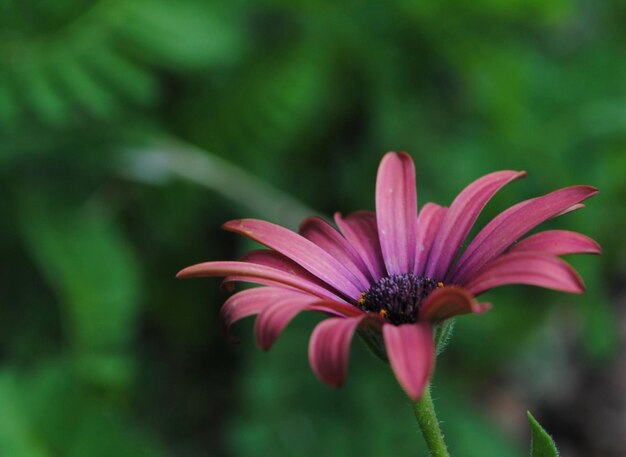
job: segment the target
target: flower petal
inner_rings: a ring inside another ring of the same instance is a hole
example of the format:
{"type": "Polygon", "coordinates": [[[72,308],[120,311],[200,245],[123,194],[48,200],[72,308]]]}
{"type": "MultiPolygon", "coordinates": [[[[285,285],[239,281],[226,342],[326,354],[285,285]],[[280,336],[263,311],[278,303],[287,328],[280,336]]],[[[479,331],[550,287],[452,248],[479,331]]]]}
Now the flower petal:
{"type": "MultiPolygon", "coordinates": [[[[240,260],[242,262],[257,264],[277,269],[312,283],[316,284],[321,287],[327,289],[336,296],[342,295],[340,293],[320,279],[312,274],[290,259],[275,251],[267,249],[251,250],[243,255],[240,260]]],[[[233,277],[225,277],[224,283],[232,282],[233,277]]]]}
{"type": "Polygon", "coordinates": [[[414,275],[422,276],[426,266],[426,262],[434,240],[440,227],[446,212],[448,208],[432,203],[426,203],[419,212],[417,223],[416,256],[414,270],[414,275]]]}
{"type": "Polygon", "coordinates": [[[359,281],[362,290],[367,290],[370,286],[371,276],[364,262],[351,244],[338,232],[332,226],[322,219],[318,217],[312,217],[305,220],[300,227],[300,234],[322,248],[352,272],[359,281]]]}
{"type": "Polygon", "coordinates": [[[365,314],[363,311],[353,306],[331,301],[319,301],[318,297],[306,296],[297,298],[293,297],[284,298],[265,308],[261,311],[255,323],[255,335],[259,346],[264,350],[268,350],[283,330],[296,315],[303,311],[318,311],[344,318],[361,316],[365,314]]]}
{"type": "Polygon", "coordinates": [[[417,227],[417,200],[414,165],[410,155],[403,153],[390,152],[383,157],[378,172],[376,184],[376,211],[380,243],[384,260],[388,273],[392,275],[406,273],[413,270],[417,227]]]}
{"type": "Polygon", "coordinates": [[[340,387],[346,378],[350,343],[357,328],[368,315],[364,315],[358,317],[348,318],[330,318],[317,325],[312,334],[309,345],[309,361],[315,375],[323,382],[333,387],[340,387]]]}
{"type": "Polygon", "coordinates": [[[255,287],[255,288],[243,290],[234,294],[227,299],[220,311],[220,316],[222,321],[227,328],[231,327],[234,323],[246,317],[260,313],[264,309],[268,308],[277,301],[295,294],[311,297],[310,295],[305,295],[288,289],[277,287],[255,287]]]}
{"type": "Polygon", "coordinates": [[[371,274],[374,281],[376,281],[387,274],[381,249],[375,213],[370,211],[357,211],[343,218],[341,214],[337,212],[334,217],[336,223],[342,233],[359,254],[371,274]]]}
{"type": "Polygon", "coordinates": [[[489,303],[477,303],[474,296],[465,289],[453,286],[451,287],[443,287],[432,292],[423,303],[420,309],[420,320],[432,322],[438,322],[462,314],[486,312],[490,307],[489,303]]]}
{"type": "Polygon", "coordinates": [[[512,181],[527,176],[525,171],[498,171],[482,177],[467,186],[455,199],[450,206],[435,239],[427,262],[426,275],[437,280],[441,280],[446,277],[447,272],[469,232],[484,207],[497,191],[512,181]]]}
{"type": "Polygon", "coordinates": [[[504,251],[522,236],[544,221],[558,214],[597,193],[597,189],[590,186],[573,186],[558,190],[542,196],[524,201],[506,210],[498,215],[482,229],[470,244],[451,273],[448,282],[463,284],[479,273],[481,268],[504,251]]]}
{"type": "Polygon", "coordinates": [[[314,296],[312,301],[310,296],[305,299],[299,301],[295,300],[287,299],[280,300],[263,310],[256,319],[254,331],[257,343],[262,350],[268,350],[283,330],[294,317],[299,313],[307,309],[310,304],[316,300],[314,296]]]}
{"type": "Polygon", "coordinates": [[[551,217],[550,219],[553,219],[567,214],[580,209],[585,208],[586,205],[583,203],[578,203],[576,204],[571,206],[551,217]]]}
{"type": "Polygon", "coordinates": [[[230,261],[217,261],[197,264],[186,268],[182,270],[177,274],[177,278],[215,277],[226,276],[231,277],[230,280],[244,281],[272,286],[279,285],[288,286],[317,296],[323,298],[328,298],[333,300],[344,301],[328,290],[316,284],[272,267],[244,262],[230,261]]]}
{"type": "Polygon", "coordinates": [[[389,324],[383,326],[383,333],[387,354],[393,371],[401,386],[412,400],[417,401],[422,395],[427,385],[434,366],[435,350],[432,328],[429,322],[418,322],[413,324],[405,324],[397,326],[389,324]]]}
{"type": "Polygon", "coordinates": [[[559,258],[546,254],[534,252],[512,252],[503,255],[493,260],[475,277],[464,287],[472,294],[477,295],[496,287],[512,284],[526,284],[573,293],[583,293],[584,285],[581,278],[571,266],[559,258]]]}
{"type": "Polygon", "coordinates": [[[550,230],[538,233],[522,240],[512,246],[508,252],[523,252],[532,251],[541,252],[558,256],[572,254],[601,254],[601,247],[596,241],[586,236],[576,232],[561,230],[550,230]]]}
{"type": "Polygon", "coordinates": [[[264,221],[252,219],[244,219],[227,222],[223,225],[225,229],[242,235],[275,250],[299,264],[305,269],[339,291],[354,299],[359,297],[361,290],[358,280],[346,267],[321,248],[312,242],[286,228],[264,221]]]}

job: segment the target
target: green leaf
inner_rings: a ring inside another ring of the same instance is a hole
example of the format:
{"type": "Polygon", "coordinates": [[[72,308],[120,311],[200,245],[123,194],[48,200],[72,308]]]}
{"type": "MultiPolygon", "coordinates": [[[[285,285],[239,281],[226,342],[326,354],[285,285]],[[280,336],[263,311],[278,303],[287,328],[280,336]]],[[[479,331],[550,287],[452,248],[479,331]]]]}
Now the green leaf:
{"type": "Polygon", "coordinates": [[[527,414],[531,428],[531,446],[530,457],[558,457],[559,455],[558,451],[554,442],[550,435],[549,435],[528,411],[527,414]]]}
{"type": "Polygon", "coordinates": [[[79,61],[73,53],[69,52],[59,52],[58,60],[56,64],[55,68],[59,81],[63,85],[68,98],[72,99],[86,111],[96,116],[105,118],[113,114],[117,109],[117,104],[115,99],[110,92],[103,85],[83,62],[79,61]]]}
{"type": "Polygon", "coordinates": [[[140,280],[137,262],[124,234],[103,205],[95,202],[79,208],[36,193],[23,201],[21,215],[22,233],[32,256],[48,281],[54,288],[66,318],[68,335],[73,347],[79,354],[87,356],[99,355],[84,366],[93,367],[93,360],[104,360],[103,368],[95,371],[112,379],[123,379],[123,375],[115,374],[127,364],[124,360],[112,361],[110,355],[120,355],[123,359],[133,336],[135,319],[138,309],[140,280]]]}
{"type": "Polygon", "coordinates": [[[28,98],[31,109],[43,120],[51,124],[59,124],[67,117],[67,105],[58,89],[54,84],[51,77],[46,70],[46,62],[31,65],[23,74],[23,78],[21,82],[24,95],[28,98]]]}
{"type": "Polygon", "coordinates": [[[5,370],[0,373],[0,408],[3,412],[0,416],[0,455],[19,457],[51,457],[53,454],[39,438],[27,413],[24,409],[22,403],[23,392],[21,380],[13,373],[5,370]]]}

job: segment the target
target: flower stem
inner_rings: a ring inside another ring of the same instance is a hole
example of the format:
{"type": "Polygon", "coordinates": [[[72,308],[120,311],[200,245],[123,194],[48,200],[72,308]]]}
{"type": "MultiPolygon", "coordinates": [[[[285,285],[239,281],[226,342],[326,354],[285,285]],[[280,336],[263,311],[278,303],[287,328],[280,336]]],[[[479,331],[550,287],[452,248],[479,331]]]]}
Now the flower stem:
{"type": "Polygon", "coordinates": [[[423,396],[419,401],[413,403],[416,417],[429,450],[432,457],[450,457],[435,411],[430,391],[430,385],[425,390],[423,396]]]}

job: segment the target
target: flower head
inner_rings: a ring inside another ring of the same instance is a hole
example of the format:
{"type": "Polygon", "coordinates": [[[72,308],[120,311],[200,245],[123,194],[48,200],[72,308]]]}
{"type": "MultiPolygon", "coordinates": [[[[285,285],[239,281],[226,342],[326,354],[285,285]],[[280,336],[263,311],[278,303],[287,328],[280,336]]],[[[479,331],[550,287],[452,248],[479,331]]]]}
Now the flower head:
{"type": "Polygon", "coordinates": [[[600,247],[592,239],[574,232],[558,230],[543,231],[517,241],[542,222],[584,206],[581,202],[598,193],[594,187],[573,186],[522,202],[500,213],[478,233],[459,257],[461,247],[484,206],[505,185],[527,174],[519,171],[498,171],[479,178],[464,189],[447,208],[428,202],[418,212],[414,165],[408,154],[390,152],[384,156],[379,168],[376,185],[376,212],[359,211],[346,216],[335,214],[336,229],[323,219],[312,217],[303,222],[298,233],[265,221],[248,219],[227,222],[223,228],[261,243],[270,249],[251,251],[239,261],[222,261],[201,263],[181,270],[177,277],[224,276],[226,285],[239,280],[262,286],[234,293],[222,306],[222,317],[227,327],[247,316],[258,314],[254,333],[261,348],[268,349],[293,317],[303,311],[318,311],[330,317],[316,327],[310,339],[309,358],[314,373],[324,382],[332,386],[340,386],[346,377],[350,342],[357,329],[381,337],[386,355],[400,384],[412,399],[420,398],[432,372],[435,356],[433,325],[460,314],[485,312],[491,305],[477,302],[476,297],[493,288],[510,284],[525,284],[580,294],[585,288],[577,272],[557,256],[576,253],[600,254],[600,247]]]}

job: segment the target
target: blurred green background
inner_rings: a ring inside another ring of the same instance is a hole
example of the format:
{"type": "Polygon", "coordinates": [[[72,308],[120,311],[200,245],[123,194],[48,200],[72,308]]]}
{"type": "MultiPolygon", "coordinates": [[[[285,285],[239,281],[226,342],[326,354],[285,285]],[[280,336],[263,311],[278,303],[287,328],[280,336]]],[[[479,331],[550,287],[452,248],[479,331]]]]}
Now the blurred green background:
{"type": "Polygon", "coordinates": [[[487,315],[459,318],[451,345],[438,361],[434,395],[453,455],[468,457],[526,456],[529,434],[525,413],[529,408],[568,456],[621,456],[626,448],[626,311],[624,226],[626,222],[626,6],[623,1],[347,1],[210,2],[198,0],[0,1],[0,254],[3,260],[0,293],[0,457],[222,456],[426,456],[409,406],[388,368],[369,355],[360,340],[353,343],[349,379],[341,390],[332,390],[316,381],[307,364],[307,339],[319,316],[299,315],[268,354],[254,345],[250,320],[237,325],[242,344],[229,346],[216,316],[225,296],[216,280],[176,282],[173,275],[184,266],[206,260],[235,259],[252,245],[218,229],[224,220],[258,216],[294,228],[306,214],[373,208],[376,167],[385,150],[409,150],[417,164],[419,200],[447,204],[472,179],[499,168],[527,169],[530,177],[503,190],[488,206],[478,225],[513,203],[571,184],[592,184],[602,191],[586,208],[543,225],[585,232],[603,244],[604,257],[570,258],[586,280],[588,292],[580,297],[525,287],[507,287],[486,297],[496,305],[487,315]]]}

